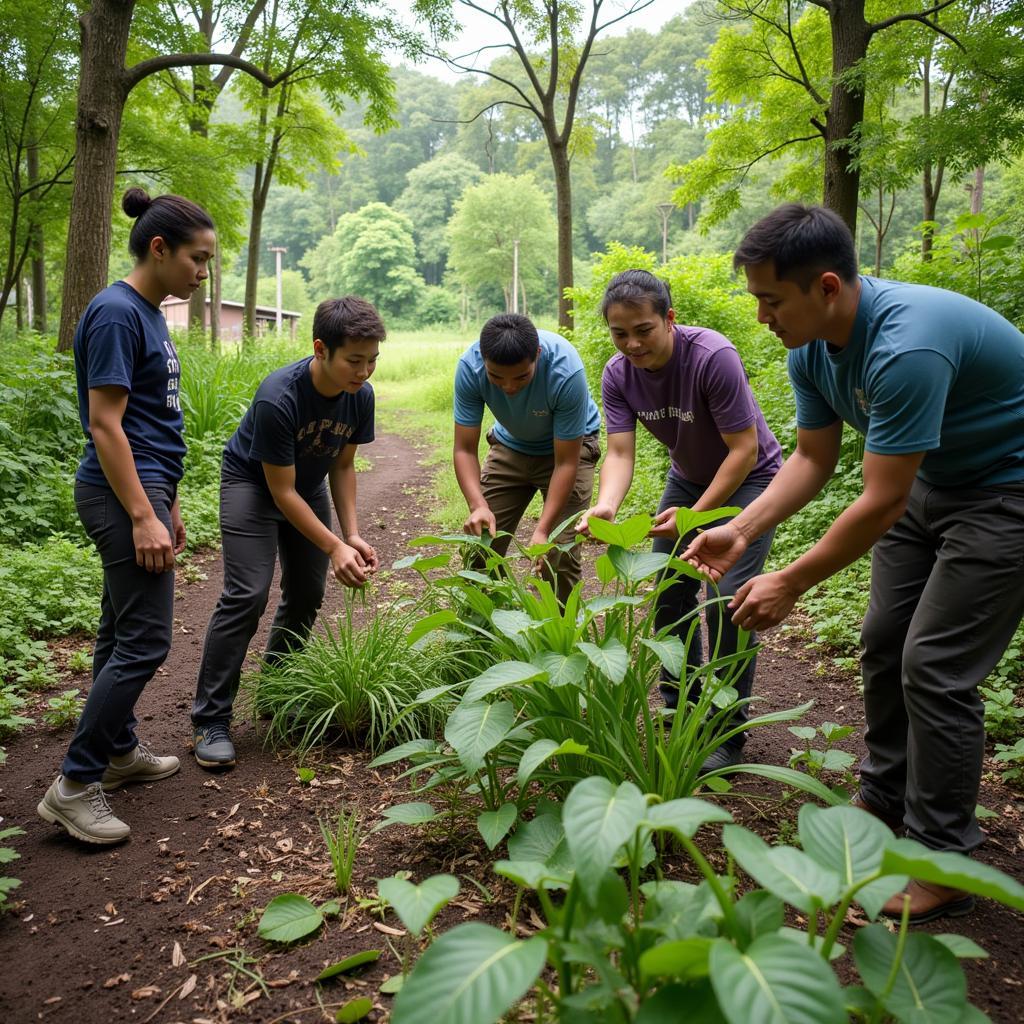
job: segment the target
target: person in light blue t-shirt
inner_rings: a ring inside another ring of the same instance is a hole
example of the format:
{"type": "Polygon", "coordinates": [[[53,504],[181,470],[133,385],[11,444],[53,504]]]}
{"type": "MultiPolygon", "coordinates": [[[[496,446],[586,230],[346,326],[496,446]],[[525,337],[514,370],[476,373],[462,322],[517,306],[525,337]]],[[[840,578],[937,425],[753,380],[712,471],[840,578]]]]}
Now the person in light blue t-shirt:
{"type": "MultiPolygon", "coordinates": [[[[513,532],[537,490],[545,501],[529,545],[556,540],[562,543],[575,540],[571,527],[555,538],[549,536],[557,524],[589,507],[599,447],[600,415],[587,386],[583,363],[573,346],[559,335],[537,329],[528,318],[514,313],[492,317],[484,326],[479,339],[461,356],[454,379],[454,462],[456,475],[470,511],[463,527],[469,534],[513,532]],[[484,407],[489,408],[497,421],[487,438],[490,447],[482,471],[478,453],[484,407]]],[[[550,551],[544,561],[557,580],[559,595],[563,601],[580,577],[579,550],[575,548],[566,552],[550,551]]],[[[511,538],[499,537],[493,548],[504,554],[511,538]]]]}
{"type": "MultiPolygon", "coordinates": [[[[863,491],[807,552],[783,569],[751,579],[733,598],[734,622],[748,629],[763,629],[785,619],[799,596],[872,549],[871,591],[862,636],[867,751],[853,803],[932,849],[968,853],[985,840],[975,817],[984,750],[984,716],[978,686],[999,661],[1024,613],[1024,335],[993,310],[953,292],[858,275],[854,244],[845,223],[832,211],[790,203],[753,226],[735,253],[735,264],[745,268],[748,290],[758,298],[758,315],[789,351],[789,371],[796,397],[798,446],[765,492],[729,524],[701,535],[682,556],[716,577],[737,559],[751,539],[796,512],[823,488],[835,470],[844,421],[865,435],[863,491]]],[[[970,912],[974,900],[961,890],[915,881],[882,908],[887,915],[900,917],[906,897],[912,923],[970,912]]]]}

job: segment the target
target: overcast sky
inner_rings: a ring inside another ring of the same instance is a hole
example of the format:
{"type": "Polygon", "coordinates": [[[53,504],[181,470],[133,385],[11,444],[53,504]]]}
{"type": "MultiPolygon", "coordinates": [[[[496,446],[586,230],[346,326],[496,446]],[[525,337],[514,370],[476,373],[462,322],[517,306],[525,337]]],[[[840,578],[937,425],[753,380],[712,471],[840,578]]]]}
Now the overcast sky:
{"type": "MultiPolygon", "coordinates": [[[[457,11],[464,28],[460,36],[447,47],[451,55],[464,55],[482,46],[506,43],[507,37],[499,25],[488,17],[460,6],[457,11]]],[[[649,31],[657,29],[666,21],[683,10],[693,0],[654,0],[650,6],[613,26],[601,38],[607,35],[624,34],[630,27],[642,27],[649,31]]],[[[456,81],[461,75],[450,70],[439,60],[429,60],[415,66],[418,70],[449,81],[456,81]]],[[[602,21],[607,21],[629,8],[629,0],[603,0],[602,21]]],[[[389,0],[391,6],[408,25],[413,25],[414,21],[411,11],[414,0],[389,0]]],[[[478,62],[485,67],[503,51],[489,50],[480,55],[478,62]]],[[[482,7],[488,0],[482,0],[482,7]]]]}

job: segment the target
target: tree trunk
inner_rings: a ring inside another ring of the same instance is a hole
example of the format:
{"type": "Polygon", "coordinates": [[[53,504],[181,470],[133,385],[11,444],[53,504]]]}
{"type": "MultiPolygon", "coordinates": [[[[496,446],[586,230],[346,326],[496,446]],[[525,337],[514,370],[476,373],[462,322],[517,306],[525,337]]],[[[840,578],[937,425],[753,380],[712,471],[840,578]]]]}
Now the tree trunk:
{"type": "Polygon", "coordinates": [[[978,214],[982,212],[985,174],[985,166],[981,165],[975,169],[973,185],[969,186],[971,201],[970,210],[971,214],[978,214]]]}
{"type": "Polygon", "coordinates": [[[89,301],[106,285],[112,228],[112,211],[119,131],[127,93],[124,69],[128,38],[135,0],[93,0],[90,9],[81,16],[81,54],[76,126],[76,155],[62,292],[62,304],[58,345],[58,351],[70,350],[77,322],[89,301]]]}
{"type": "Polygon", "coordinates": [[[857,225],[860,169],[850,166],[857,154],[850,152],[849,142],[856,127],[864,120],[864,95],[862,86],[845,78],[867,54],[869,39],[868,28],[864,15],[865,0],[834,0],[830,21],[833,55],[832,65],[833,81],[825,127],[824,188],[823,205],[839,214],[853,233],[857,225]]]}
{"type": "Polygon", "coordinates": [[[221,248],[218,243],[214,258],[213,282],[210,309],[210,335],[212,351],[216,353],[220,352],[220,321],[222,297],[222,275],[223,261],[221,248]]]}
{"type": "Polygon", "coordinates": [[[558,300],[558,323],[560,328],[572,328],[572,317],[570,311],[570,302],[565,293],[573,284],[573,260],[572,207],[570,165],[567,149],[567,140],[549,141],[554,174],[556,194],[557,252],[558,300]]]}
{"type": "Polygon", "coordinates": [[[252,208],[247,253],[243,319],[243,345],[256,337],[256,320],[255,315],[261,242],[263,208],[260,196],[261,165],[257,165],[257,173],[252,195],[252,208]]]}
{"type": "MultiPolygon", "coordinates": [[[[47,328],[46,291],[46,283],[44,253],[44,238],[43,227],[34,215],[29,226],[32,307],[31,312],[31,321],[33,329],[40,334],[45,333],[47,328]]],[[[30,187],[39,181],[39,160],[38,145],[30,144],[27,148],[27,161],[28,183],[30,187]]]]}

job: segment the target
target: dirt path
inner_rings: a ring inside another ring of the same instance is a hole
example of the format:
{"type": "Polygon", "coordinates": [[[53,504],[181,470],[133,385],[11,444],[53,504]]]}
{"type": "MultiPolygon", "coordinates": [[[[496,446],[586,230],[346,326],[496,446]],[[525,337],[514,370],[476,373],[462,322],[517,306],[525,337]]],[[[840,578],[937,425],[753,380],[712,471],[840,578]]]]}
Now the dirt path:
{"type": "MultiPolygon", "coordinates": [[[[387,933],[353,899],[347,918],[330,920],[315,938],[290,950],[274,950],[256,936],[255,922],[268,900],[280,891],[299,890],[320,902],[333,895],[316,814],[357,805],[367,817],[396,800],[395,773],[370,771],[362,751],[330,751],[312,786],[298,785],[293,758],[264,748],[257,727],[243,722],[234,729],[240,762],[236,770],[213,777],[198,768],[186,750],[190,700],[207,620],[221,590],[220,560],[212,554],[200,564],[208,579],[181,585],[172,655],[140,701],[141,735],[159,751],[179,753],[182,772],[152,787],[128,787],[114,795],[113,806],[133,827],[132,840],[114,849],[87,849],[37,818],[34,807],[57,769],[69,736],[35,727],[9,746],[9,762],[0,775],[0,813],[4,826],[19,825],[28,833],[15,842],[22,857],[8,871],[23,880],[15,911],[0,921],[0,1021],[12,1024],[40,1020],[98,1024],[121,1022],[311,1021],[323,1019],[316,1002],[333,1009],[356,994],[376,997],[379,980],[397,969],[387,933]],[[368,947],[385,953],[365,974],[318,987],[312,981],[325,965],[368,947]]],[[[413,831],[393,829],[377,835],[361,850],[356,869],[355,896],[372,896],[375,880],[406,868],[420,878],[439,869],[484,880],[484,891],[466,881],[460,899],[437,922],[442,929],[473,915],[499,923],[512,895],[486,868],[487,858],[473,843],[441,848],[427,844],[413,831]]],[[[409,538],[426,531],[427,475],[415,446],[397,436],[383,436],[366,452],[374,468],[358,477],[362,534],[376,546],[385,566],[402,555],[409,538]]],[[[991,953],[990,960],[968,964],[972,998],[998,1022],[1024,1021],[1024,919],[1008,910],[987,903],[970,918],[933,929],[967,933],[991,953]]],[[[757,691],[767,698],[766,710],[816,698],[812,719],[862,725],[860,699],[850,679],[822,671],[798,641],[776,632],[759,662],[757,691]]],[[[1021,803],[989,773],[981,801],[997,813],[981,858],[1021,878],[1021,803]]],[[[785,763],[793,737],[779,727],[754,735],[747,747],[752,760],[785,763]]],[[[749,805],[743,817],[769,839],[798,808],[749,805]]],[[[324,612],[337,611],[341,592],[331,587],[324,612]]],[[[860,756],[862,744],[853,736],[844,746],[860,756]]],[[[373,594],[378,604],[388,600],[386,583],[373,594]]],[[[269,613],[254,646],[265,639],[269,613]]]]}

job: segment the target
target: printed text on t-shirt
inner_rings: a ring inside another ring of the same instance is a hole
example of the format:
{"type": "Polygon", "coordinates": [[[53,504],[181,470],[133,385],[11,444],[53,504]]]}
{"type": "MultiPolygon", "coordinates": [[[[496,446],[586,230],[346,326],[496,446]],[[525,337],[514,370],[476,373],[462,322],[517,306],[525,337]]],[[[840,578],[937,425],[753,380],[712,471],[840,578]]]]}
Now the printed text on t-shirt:
{"type": "Polygon", "coordinates": [[[692,411],[688,410],[683,410],[678,407],[672,406],[668,406],[660,409],[652,410],[637,410],[637,416],[646,422],[675,418],[688,423],[694,422],[694,415],[692,411]]]}

